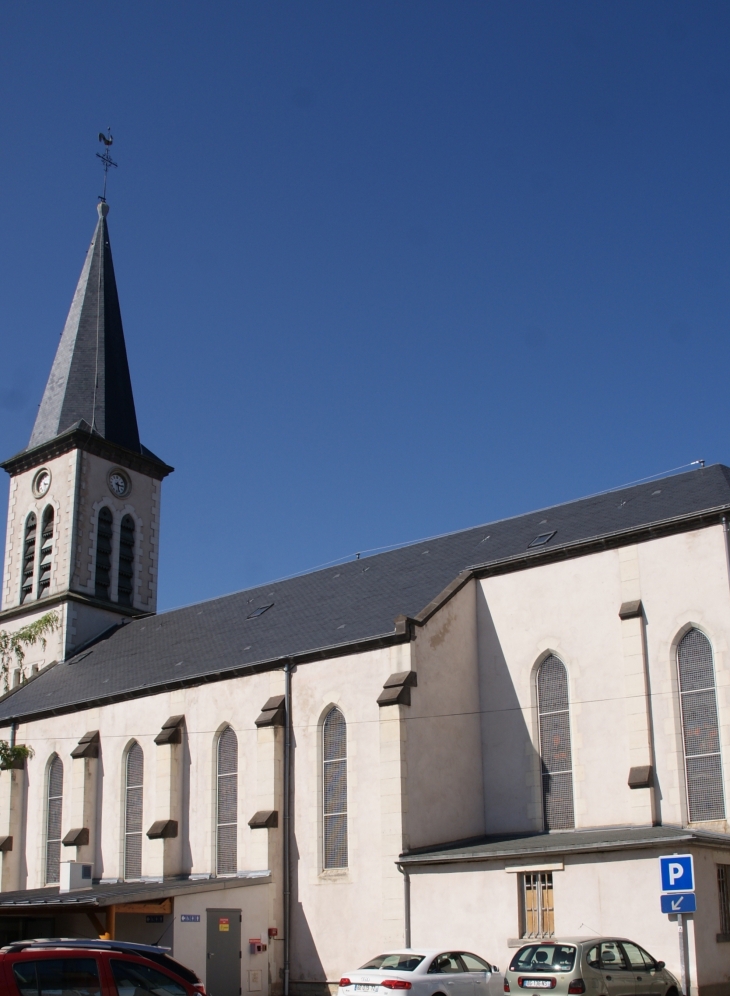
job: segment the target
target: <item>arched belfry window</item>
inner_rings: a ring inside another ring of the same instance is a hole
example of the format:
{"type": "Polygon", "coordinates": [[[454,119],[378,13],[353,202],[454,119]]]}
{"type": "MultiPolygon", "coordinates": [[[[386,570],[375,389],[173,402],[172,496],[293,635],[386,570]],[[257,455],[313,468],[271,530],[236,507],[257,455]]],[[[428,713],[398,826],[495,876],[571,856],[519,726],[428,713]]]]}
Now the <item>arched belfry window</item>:
{"type": "Polygon", "coordinates": [[[346,868],[348,864],[347,789],[347,731],[345,719],[341,711],[335,707],[326,716],[322,729],[323,783],[323,865],[325,869],[334,868],[346,868]]]}
{"type": "Polygon", "coordinates": [[[110,599],[112,536],[112,526],[113,520],[111,510],[103,505],[98,511],[97,532],[96,565],[95,570],[95,593],[98,598],[110,599]]]}
{"type": "Polygon", "coordinates": [[[143,801],[144,765],[144,753],[139,743],[134,742],[127,752],[125,770],[125,823],[124,846],[124,880],[135,880],[141,878],[142,870],[143,801]]]}
{"type": "Polygon", "coordinates": [[[31,597],[33,589],[33,579],[35,566],[37,519],[36,514],[32,511],[28,516],[25,523],[21,591],[21,604],[31,597]]]}
{"type": "Polygon", "coordinates": [[[60,882],[60,867],[62,828],[63,772],[63,763],[58,755],[54,754],[48,767],[47,786],[46,845],[45,876],[45,884],[54,884],[60,882]]]}
{"type": "Polygon", "coordinates": [[[118,583],[118,602],[124,605],[132,605],[134,562],[135,523],[131,515],[127,514],[121,520],[119,556],[118,583]]]}
{"type": "Polygon", "coordinates": [[[39,563],[38,598],[48,594],[51,582],[51,575],[54,529],[54,509],[49,505],[44,511],[42,519],[41,536],[41,546],[39,563]]]}
{"type": "Polygon", "coordinates": [[[221,734],[218,740],[217,756],[216,841],[216,870],[218,875],[236,874],[237,868],[238,759],[237,736],[229,725],[221,734]]]}
{"type": "Polygon", "coordinates": [[[545,830],[569,829],[574,827],[574,811],[572,773],[572,757],[569,714],[568,675],[564,664],[556,655],[550,654],[540,665],[537,677],[539,728],[544,826],[545,830]]]}
{"type": "Polygon", "coordinates": [[[725,813],[715,680],[712,649],[708,639],[698,629],[690,629],[679,643],[677,654],[680,699],[689,819],[693,822],[725,819],[725,813]]]}

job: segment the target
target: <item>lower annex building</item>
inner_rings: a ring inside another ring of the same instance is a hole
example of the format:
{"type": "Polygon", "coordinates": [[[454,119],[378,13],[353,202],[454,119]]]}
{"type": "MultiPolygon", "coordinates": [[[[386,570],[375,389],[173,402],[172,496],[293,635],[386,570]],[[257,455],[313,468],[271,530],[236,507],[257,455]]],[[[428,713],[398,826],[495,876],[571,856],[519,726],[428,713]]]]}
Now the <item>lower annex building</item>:
{"type": "Polygon", "coordinates": [[[658,855],[690,851],[696,864],[698,908],[686,927],[692,994],[730,994],[730,838],[727,821],[730,784],[730,582],[727,517],[730,513],[730,469],[719,465],[569,503],[158,615],[156,600],[161,481],[173,470],[139,442],[104,202],[28,447],[3,464],[11,478],[0,628],[12,632],[52,611],[58,623],[44,650],[34,646],[0,705],[0,735],[33,748],[33,757],[0,775],[0,940],[51,934],[159,941],[211,983],[211,949],[227,969],[213,991],[321,994],[344,972],[383,950],[407,944],[471,949],[503,967],[523,937],[607,934],[632,937],[678,973],[677,927],[659,908],[658,855]]]}

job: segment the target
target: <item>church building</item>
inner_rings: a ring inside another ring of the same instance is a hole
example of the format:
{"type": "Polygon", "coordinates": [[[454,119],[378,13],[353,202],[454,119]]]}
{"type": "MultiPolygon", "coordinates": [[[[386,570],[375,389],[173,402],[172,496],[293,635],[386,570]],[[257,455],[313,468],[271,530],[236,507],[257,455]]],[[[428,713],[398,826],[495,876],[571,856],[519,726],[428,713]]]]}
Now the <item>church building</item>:
{"type": "Polygon", "coordinates": [[[730,996],[730,469],[719,464],[525,514],[157,615],[161,484],[173,469],[140,442],[104,201],[28,445],[2,464],[10,479],[0,627],[9,634],[49,617],[51,629],[8,674],[9,689],[0,699],[0,737],[33,751],[0,771],[0,942],[39,936],[107,937],[163,944],[200,975],[214,996],[244,993],[326,996],[343,974],[385,950],[421,946],[471,950],[504,969],[523,939],[597,935],[631,938],[679,974],[678,917],[660,911],[659,856],[693,854],[698,909],[685,917],[682,936],[692,996],[730,996]]]}

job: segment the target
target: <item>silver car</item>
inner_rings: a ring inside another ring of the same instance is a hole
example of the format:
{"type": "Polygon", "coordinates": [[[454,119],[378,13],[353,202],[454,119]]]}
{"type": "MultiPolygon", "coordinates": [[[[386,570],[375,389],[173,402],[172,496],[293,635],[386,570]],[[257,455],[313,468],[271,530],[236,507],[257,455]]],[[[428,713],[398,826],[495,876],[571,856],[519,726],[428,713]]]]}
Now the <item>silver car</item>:
{"type": "Polygon", "coordinates": [[[682,988],[673,974],[667,970],[663,961],[658,961],[636,943],[624,938],[599,937],[595,938],[572,938],[526,941],[514,956],[504,977],[504,992],[515,994],[530,990],[551,990],[557,996],[664,996],[678,996],[682,988]]]}
{"type": "Polygon", "coordinates": [[[394,990],[412,990],[411,996],[503,996],[503,978],[498,968],[480,956],[463,950],[419,949],[401,949],[377,955],[360,968],[346,972],[339,982],[338,996],[353,996],[364,993],[392,996],[394,990]]]}

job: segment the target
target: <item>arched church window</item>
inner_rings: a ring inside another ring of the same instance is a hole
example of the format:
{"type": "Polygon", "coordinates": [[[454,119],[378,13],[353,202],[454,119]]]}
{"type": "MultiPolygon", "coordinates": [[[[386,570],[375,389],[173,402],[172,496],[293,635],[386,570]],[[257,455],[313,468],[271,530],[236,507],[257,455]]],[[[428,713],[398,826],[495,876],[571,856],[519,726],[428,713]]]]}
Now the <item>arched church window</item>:
{"type": "Polygon", "coordinates": [[[135,524],[131,515],[127,514],[122,518],[120,536],[118,582],[118,602],[125,605],[132,605],[134,565],[134,556],[135,524]]]}
{"type": "Polygon", "coordinates": [[[60,882],[60,859],[61,855],[63,784],[63,763],[58,755],[54,754],[48,767],[47,792],[46,845],[45,878],[46,884],[54,884],[60,882]]]}
{"type": "Polygon", "coordinates": [[[21,603],[25,602],[32,595],[35,564],[35,557],[37,522],[36,514],[32,511],[28,516],[25,523],[21,591],[21,603]]]}
{"type": "Polygon", "coordinates": [[[322,728],[323,748],[323,868],[346,868],[348,864],[347,787],[347,732],[345,718],[341,711],[335,707],[327,714],[322,728]]]}
{"type": "Polygon", "coordinates": [[[562,661],[551,653],[541,664],[537,677],[540,753],[542,774],[542,786],[544,830],[570,829],[574,827],[574,809],[572,775],[572,754],[569,715],[569,696],[567,671],[562,661]]]}
{"type": "Polygon", "coordinates": [[[41,546],[39,564],[38,598],[48,594],[50,588],[54,529],[54,509],[49,505],[44,511],[42,519],[41,536],[41,546]]]}
{"type": "Polygon", "coordinates": [[[236,874],[237,868],[237,824],[238,802],[237,788],[238,772],[238,756],[237,737],[230,725],[221,734],[218,741],[217,756],[217,789],[216,812],[217,829],[216,850],[216,871],[218,875],[236,874]]]}
{"type": "Polygon", "coordinates": [[[125,778],[125,824],[124,847],[124,880],[141,879],[142,869],[143,799],[144,765],[144,755],[140,744],[135,741],[127,752],[125,778]]]}
{"type": "Polygon", "coordinates": [[[715,679],[712,649],[708,638],[694,627],[680,640],[677,655],[680,699],[688,808],[690,822],[725,819],[725,812],[715,679]]]}
{"type": "Polygon", "coordinates": [[[98,598],[110,599],[111,565],[112,539],[112,513],[108,507],[103,506],[99,509],[97,524],[97,538],[95,584],[95,593],[98,598]]]}

